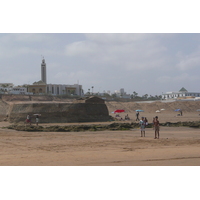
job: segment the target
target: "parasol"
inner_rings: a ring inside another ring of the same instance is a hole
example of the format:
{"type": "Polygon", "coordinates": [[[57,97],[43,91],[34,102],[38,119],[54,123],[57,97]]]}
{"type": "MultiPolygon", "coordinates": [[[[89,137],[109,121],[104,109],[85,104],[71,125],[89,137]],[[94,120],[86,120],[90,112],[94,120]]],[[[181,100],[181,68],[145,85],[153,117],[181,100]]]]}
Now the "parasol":
{"type": "Polygon", "coordinates": [[[125,112],[125,110],[115,110],[114,113],[120,113],[125,112]]]}
{"type": "Polygon", "coordinates": [[[144,110],[143,110],[142,110],[139,109],[134,111],[138,112],[144,112],[144,110]]]}

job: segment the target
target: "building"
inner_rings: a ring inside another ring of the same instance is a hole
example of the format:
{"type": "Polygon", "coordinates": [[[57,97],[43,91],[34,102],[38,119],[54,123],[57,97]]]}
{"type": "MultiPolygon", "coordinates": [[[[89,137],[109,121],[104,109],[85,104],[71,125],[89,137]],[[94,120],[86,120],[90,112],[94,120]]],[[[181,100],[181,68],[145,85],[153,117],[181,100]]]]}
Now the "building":
{"type": "Polygon", "coordinates": [[[115,90],[115,93],[117,97],[126,99],[130,99],[131,97],[131,95],[126,93],[123,87],[122,89],[121,87],[120,91],[115,90]]]}
{"type": "Polygon", "coordinates": [[[162,99],[167,99],[165,100],[170,99],[180,99],[189,98],[190,96],[190,98],[194,97],[192,98],[196,97],[200,97],[200,93],[198,92],[189,92],[183,87],[177,92],[167,92],[163,94],[162,95],[162,99]]]}
{"type": "Polygon", "coordinates": [[[14,86],[14,84],[12,83],[0,83],[0,94],[26,94],[27,92],[27,87],[19,86],[14,86]]]}
{"type": "Polygon", "coordinates": [[[73,96],[75,95],[80,96],[84,96],[83,89],[82,90],[82,85],[76,84],[72,85],[68,85],[54,84],[48,84],[46,85],[47,89],[46,87],[46,92],[47,94],[58,95],[69,95],[73,96]]]}
{"type": "Polygon", "coordinates": [[[37,82],[35,82],[31,85],[28,86],[28,92],[34,94],[43,94],[60,95],[69,95],[73,96],[75,95],[80,96],[84,96],[83,89],[82,90],[82,85],[76,84],[72,85],[68,85],[64,84],[65,85],[59,84],[47,84],[47,83],[46,64],[44,58],[43,59],[41,65],[41,80],[37,82]]]}
{"type": "Polygon", "coordinates": [[[46,84],[42,81],[37,81],[39,82],[34,82],[33,84],[28,86],[28,92],[34,94],[46,94],[46,84]]]}
{"type": "Polygon", "coordinates": [[[43,59],[41,65],[41,81],[45,83],[46,85],[47,83],[47,79],[46,68],[46,64],[44,58],[43,59]]]}
{"type": "Polygon", "coordinates": [[[13,87],[11,91],[9,91],[9,94],[23,94],[23,95],[27,94],[27,88],[26,87],[22,87],[18,86],[19,87],[13,87]]]}

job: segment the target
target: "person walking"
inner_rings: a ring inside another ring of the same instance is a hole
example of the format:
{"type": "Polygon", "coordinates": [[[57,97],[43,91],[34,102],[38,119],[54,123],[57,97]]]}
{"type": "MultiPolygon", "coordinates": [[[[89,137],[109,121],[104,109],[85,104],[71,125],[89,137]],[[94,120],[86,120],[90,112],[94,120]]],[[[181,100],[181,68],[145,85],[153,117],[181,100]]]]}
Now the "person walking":
{"type": "Polygon", "coordinates": [[[141,133],[141,137],[143,137],[143,134],[145,138],[145,122],[144,117],[142,117],[139,123],[140,125],[141,133]]]}
{"type": "Polygon", "coordinates": [[[136,121],[140,121],[139,118],[139,112],[137,112],[136,115],[136,121]]]}
{"type": "Polygon", "coordinates": [[[154,126],[155,134],[155,138],[153,139],[159,139],[159,132],[160,126],[158,118],[158,116],[156,116],[154,120],[154,126]]]}

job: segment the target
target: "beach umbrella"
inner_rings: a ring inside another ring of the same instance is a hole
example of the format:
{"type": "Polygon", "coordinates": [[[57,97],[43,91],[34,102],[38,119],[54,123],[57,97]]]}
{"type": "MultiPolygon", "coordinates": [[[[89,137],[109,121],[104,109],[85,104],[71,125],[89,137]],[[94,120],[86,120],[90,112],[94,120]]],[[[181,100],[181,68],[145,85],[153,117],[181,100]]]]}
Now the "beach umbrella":
{"type": "Polygon", "coordinates": [[[41,114],[40,114],[32,114],[34,115],[38,116],[36,115],[41,116],[41,114]]]}
{"type": "Polygon", "coordinates": [[[144,110],[143,110],[142,110],[139,109],[134,111],[138,112],[144,112],[144,110]]]}
{"type": "Polygon", "coordinates": [[[161,110],[156,110],[156,113],[159,113],[160,111],[161,110]]]}
{"type": "Polygon", "coordinates": [[[166,109],[161,109],[159,110],[164,111],[166,109]]]}
{"type": "Polygon", "coordinates": [[[125,110],[115,110],[114,113],[120,113],[125,112],[125,110]]]}
{"type": "Polygon", "coordinates": [[[200,112],[200,109],[195,110],[199,112],[200,112]]]}
{"type": "Polygon", "coordinates": [[[177,109],[173,111],[176,111],[174,112],[181,111],[181,109],[177,109]]]}

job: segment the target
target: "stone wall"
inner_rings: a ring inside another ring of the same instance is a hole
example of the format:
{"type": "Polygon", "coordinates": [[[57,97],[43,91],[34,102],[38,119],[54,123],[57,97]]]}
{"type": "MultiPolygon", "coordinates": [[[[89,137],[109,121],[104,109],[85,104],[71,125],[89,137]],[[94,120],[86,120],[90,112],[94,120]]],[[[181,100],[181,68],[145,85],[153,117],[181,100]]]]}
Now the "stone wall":
{"type": "Polygon", "coordinates": [[[33,123],[34,121],[35,123],[35,115],[33,114],[41,114],[40,121],[42,123],[57,123],[78,122],[96,122],[107,121],[109,120],[109,116],[107,106],[104,104],[100,104],[78,103],[35,103],[17,104],[18,103],[14,104],[11,110],[9,117],[9,121],[12,122],[21,122],[25,121],[27,114],[31,115],[33,123]]]}
{"type": "Polygon", "coordinates": [[[60,99],[54,96],[29,95],[0,95],[0,121],[6,120],[12,123],[16,121],[16,123],[25,121],[27,114],[32,115],[32,121],[35,122],[35,114],[41,114],[40,122],[45,123],[56,123],[77,122],[100,122],[109,120],[109,116],[108,109],[104,101],[97,97],[92,97],[85,99],[81,101],[75,101],[71,99],[60,99]],[[8,118],[6,117],[8,114],[8,118]]]}
{"type": "Polygon", "coordinates": [[[7,115],[9,115],[9,113],[10,105],[0,99],[0,121],[1,121],[5,120],[7,115]]]}

